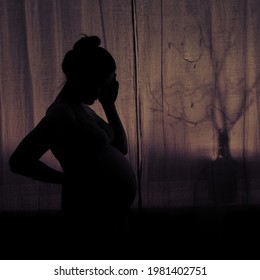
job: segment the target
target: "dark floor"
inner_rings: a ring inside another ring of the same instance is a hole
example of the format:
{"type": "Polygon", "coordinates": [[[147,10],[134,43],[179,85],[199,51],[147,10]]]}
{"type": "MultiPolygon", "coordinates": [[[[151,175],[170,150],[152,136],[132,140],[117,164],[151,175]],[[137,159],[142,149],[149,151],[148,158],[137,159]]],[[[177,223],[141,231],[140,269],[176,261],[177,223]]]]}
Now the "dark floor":
{"type": "Polygon", "coordinates": [[[120,237],[104,230],[99,234],[89,234],[92,224],[87,221],[79,220],[72,225],[64,222],[59,213],[18,213],[14,214],[6,213],[0,215],[0,221],[1,231],[0,235],[1,241],[0,259],[185,259],[260,259],[260,230],[258,226],[260,215],[260,207],[243,207],[170,209],[155,209],[133,210],[129,216],[129,228],[127,236],[120,237]]]}

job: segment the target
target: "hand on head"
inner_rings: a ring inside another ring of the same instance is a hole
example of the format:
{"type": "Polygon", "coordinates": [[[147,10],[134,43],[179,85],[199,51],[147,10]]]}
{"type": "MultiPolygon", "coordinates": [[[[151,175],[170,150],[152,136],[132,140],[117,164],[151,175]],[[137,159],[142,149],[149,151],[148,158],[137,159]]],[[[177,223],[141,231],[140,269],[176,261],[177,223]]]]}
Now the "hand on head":
{"type": "Polygon", "coordinates": [[[109,105],[114,104],[116,100],[118,95],[119,85],[118,81],[116,79],[116,74],[113,74],[113,77],[111,72],[111,77],[109,78],[112,78],[107,86],[108,87],[105,87],[101,94],[99,98],[100,103],[103,105],[109,105]]]}
{"type": "Polygon", "coordinates": [[[116,64],[113,58],[109,52],[100,46],[100,39],[95,36],[87,37],[89,36],[85,36],[77,41],[72,49],[65,56],[62,65],[63,71],[67,78],[66,82],[69,86],[70,92],[71,90],[70,100],[76,102],[81,102],[92,105],[98,98],[102,104],[114,103],[117,97],[118,89],[118,84],[115,78],[116,64]]]}

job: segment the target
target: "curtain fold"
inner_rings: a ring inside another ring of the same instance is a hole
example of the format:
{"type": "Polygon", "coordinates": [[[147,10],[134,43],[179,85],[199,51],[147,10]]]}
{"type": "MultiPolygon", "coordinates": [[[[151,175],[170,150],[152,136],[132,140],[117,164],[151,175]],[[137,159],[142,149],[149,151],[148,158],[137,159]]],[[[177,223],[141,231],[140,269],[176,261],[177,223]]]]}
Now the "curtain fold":
{"type": "MultiPolygon", "coordinates": [[[[40,183],[11,173],[8,164],[9,157],[19,142],[39,121],[61,88],[64,80],[60,65],[64,55],[83,34],[100,36],[103,46],[109,50],[117,62],[117,77],[120,83],[120,93],[117,103],[117,107],[128,136],[130,152],[127,156],[135,169],[139,183],[139,194],[135,203],[135,208],[142,203],[144,207],[172,207],[256,204],[260,203],[260,188],[259,161],[260,151],[259,108],[260,72],[259,68],[260,54],[260,3],[256,0],[111,0],[106,1],[84,0],[21,0],[0,0],[0,107],[1,111],[0,146],[0,211],[52,210],[60,208],[60,186],[40,183]]],[[[49,152],[42,160],[59,170],[59,164],[49,152]]],[[[94,107],[100,115],[104,115],[98,103],[94,107]]]]}

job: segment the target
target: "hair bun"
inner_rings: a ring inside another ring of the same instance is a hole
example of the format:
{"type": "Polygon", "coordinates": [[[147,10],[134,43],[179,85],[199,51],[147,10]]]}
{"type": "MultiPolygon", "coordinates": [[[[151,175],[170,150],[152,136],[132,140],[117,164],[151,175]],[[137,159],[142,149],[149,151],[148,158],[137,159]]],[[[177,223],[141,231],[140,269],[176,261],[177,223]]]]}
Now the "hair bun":
{"type": "Polygon", "coordinates": [[[95,36],[90,36],[84,35],[84,37],[83,37],[76,42],[73,47],[73,50],[77,51],[81,51],[81,50],[85,51],[86,49],[90,49],[97,48],[101,43],[101,41],[99,37],[95,36]]]}
{"type": "Polygon", "coordinates": [[[113,58],[109,52],[105,48],[99,47],[101,40],[96,36],[89,36],[85,35],[76,42],[71,50],[66,53],[62,63],[62,68],[68,80],[70,79],[74,79],[78,77],[84,73],[97,73],[101,73],[115,72],[116,66],[115,62],[113,58]]]}

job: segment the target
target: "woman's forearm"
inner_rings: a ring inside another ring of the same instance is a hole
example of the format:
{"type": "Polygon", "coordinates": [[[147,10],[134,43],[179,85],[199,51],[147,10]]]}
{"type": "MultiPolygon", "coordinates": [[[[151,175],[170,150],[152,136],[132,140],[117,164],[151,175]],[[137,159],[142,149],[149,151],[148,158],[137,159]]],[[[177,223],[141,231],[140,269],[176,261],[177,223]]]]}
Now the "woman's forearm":
{"type": "Polygon", "coordinates": [[[49,183],[62,184],[64,181],[64,173],[58,171],[52,168],[51,168],[39,160],[35,160],[30,162],[20,162],[15,159],[11,157],[11,158],[9,162],[11,171],[27,177],[29,177],[36,180],[49,183]]]}
{"type": "Polygon", "coordinates": [[[110,124],[114,131],[115,137],[113,143],[114,146],[124,154],[127,154],[127,139],[125,131],[118,114],[116,109],[115,104],[109,104],[107,105],[103,105],[103,108],[105,112],[109,124],[110,124]]]}

